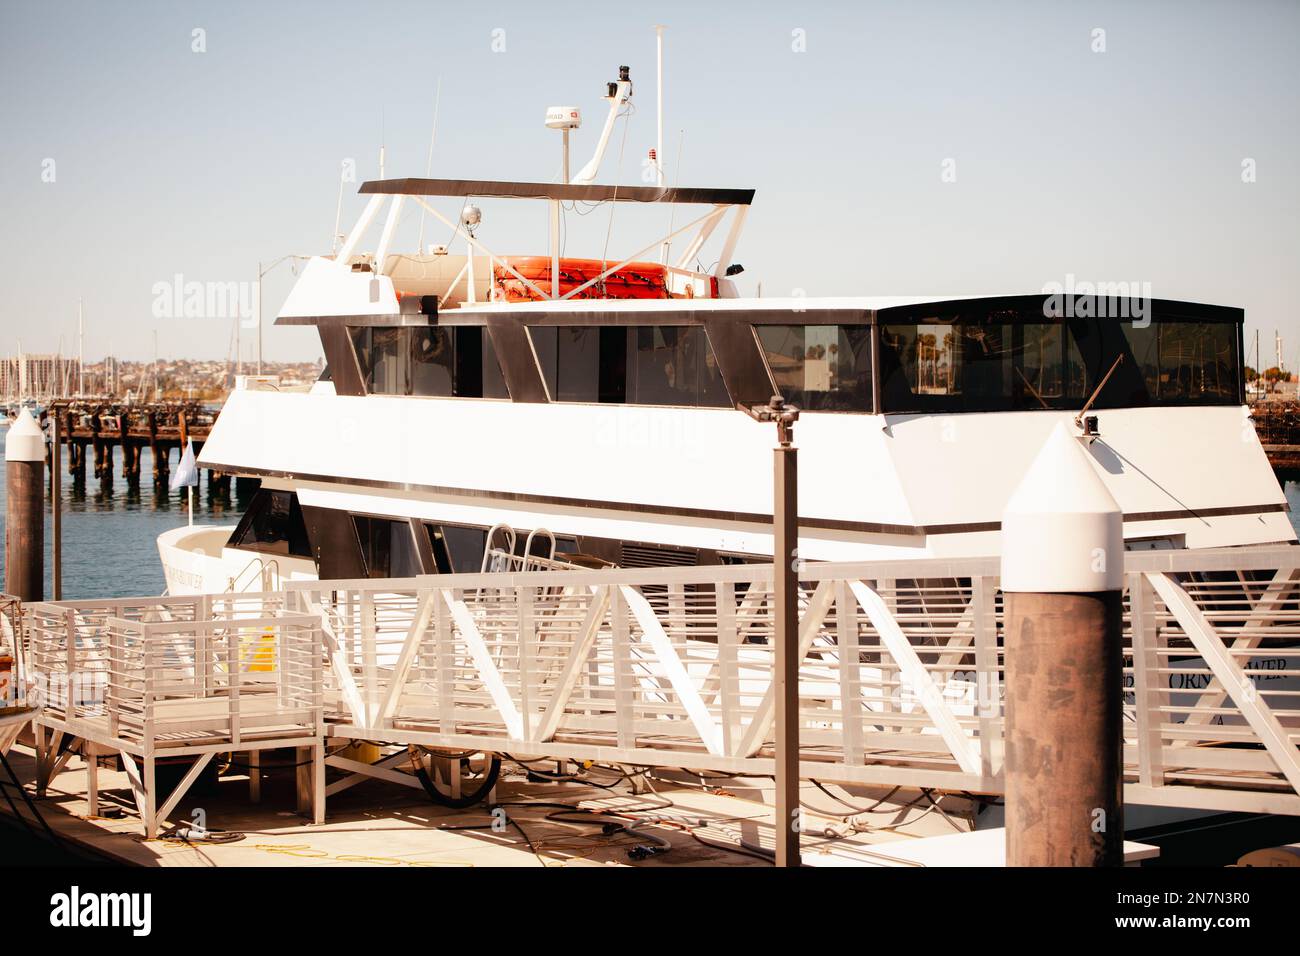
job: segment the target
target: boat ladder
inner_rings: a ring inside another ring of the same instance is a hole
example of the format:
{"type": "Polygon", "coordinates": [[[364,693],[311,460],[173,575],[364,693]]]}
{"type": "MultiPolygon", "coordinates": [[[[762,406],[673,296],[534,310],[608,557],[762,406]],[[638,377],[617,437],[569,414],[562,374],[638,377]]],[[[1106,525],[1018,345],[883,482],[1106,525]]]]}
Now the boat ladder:
{"type": "Polygon", "coordinates": [[[255,591],[267,592],[279,590],[281,582],[278,562],[274,559],[266,560],[260,557],[255,557],[236,574],[228,578],[227,593],[235,593],[255,591]]]}

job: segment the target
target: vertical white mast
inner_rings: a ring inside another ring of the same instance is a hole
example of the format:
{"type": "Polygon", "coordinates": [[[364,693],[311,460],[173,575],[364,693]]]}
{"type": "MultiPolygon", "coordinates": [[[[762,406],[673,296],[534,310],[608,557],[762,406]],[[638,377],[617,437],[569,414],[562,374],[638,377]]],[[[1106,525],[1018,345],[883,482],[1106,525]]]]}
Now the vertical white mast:
{"type": "MultiPolygon", "coordinates": [[[[432,160],[435,144],[439,110],[440,106],[441,76],[438,76],[435,98],[435,106],[429,147],[426,164],[426,178],[431,177],[432,160]]],[[[418,241],[416,252],[420,255],[424,254],[425,217],[426,211],[422,206],[418,241]]]]}
{"type": "Polygon", "coordinates": [[[656,162],[657,184],[661,188],[664,184],[663,122],[664,114],[663,83],[663,38],[665,26],[656,24],[657,50],[657,131],[656,162]]]}
{"type": "Polygon", "coordinates": [[[79,297],[79,318],[78,323],[79,357],[78,395],[85,395],[84,376],[84,320],[83,299],[79,297]]]}
{"type": "Polygon", "coordinates": [[[342,169],[340,169],[340,174],[337,199],[336,204],[336,217],[334,231],[332,239],[332,253],[336,255],[341,237],[340,233],[341,211],[341,205],[344,186],[344,174],[342,169]]]}
{"type": "MultiPolygon", "coordinates": [[[[657,119],[656,142],[656,184],[663,188],[664,182],[663,123],[664,112],[663,89],[663,35],[666,28],[664,25],[656,25],[657,65],[657,119]]],[[[660,245],[661,263],[667,264],[670,244],[666,241],[660,245]]]]}

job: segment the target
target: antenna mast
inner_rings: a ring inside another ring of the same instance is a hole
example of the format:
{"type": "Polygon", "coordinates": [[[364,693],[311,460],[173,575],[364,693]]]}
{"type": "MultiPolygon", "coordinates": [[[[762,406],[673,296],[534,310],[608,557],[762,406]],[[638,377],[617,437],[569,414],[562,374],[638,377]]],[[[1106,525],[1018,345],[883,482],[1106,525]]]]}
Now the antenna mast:
{"type": "MultiPolygon", "coordinates": [[[[426,178],[431,177],[432,159],[436,138],[440,103],[441,81],[441,76],[438,76],[435,98],[435,107],[429,147],[426,164],[426,178]]],[[[424,254],[424,235],[426,211],[422,206],[421,211],[420,226],[416,254],[424,254]]]]}
{"type": "Polygon", "coordinates": [[[573,185],[587,185],[594,182],[607,147],[616,120],[622,107],[627,103],[632,91],[629,67],[620,65],[618,81],[608,83],[606,99],[611,106],[598,141],[595,153],[592,158],[570,181],[573,185]]]}
{"type": "Polygon", "coordinates": [[[663,38],[666,27],[662,25],[656,25],[657,51],[657,126],[656,167],[657,185],[662,187],[664,183],[663,123],[664,113],[663,84],[663,38]]]}

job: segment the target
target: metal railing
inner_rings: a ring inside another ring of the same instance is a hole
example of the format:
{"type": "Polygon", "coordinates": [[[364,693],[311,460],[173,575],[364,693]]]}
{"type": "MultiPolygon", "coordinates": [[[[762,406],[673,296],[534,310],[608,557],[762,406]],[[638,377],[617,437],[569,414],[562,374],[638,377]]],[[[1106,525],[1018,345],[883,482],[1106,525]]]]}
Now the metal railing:
{"type": "Polygon", "coordinates": [[[29,669],[35,698],[43,705],[42,722],[77,735],[143,750],[202,742],[238,745],[243,740],[269,734],[292,737],[319,735],[323,711],[319,617],[284,612],[282,594],[245,594],[41,603],[26,606],[29,669]]]}
{"type": "MultiPolygon", "coordinates": [[[[323,713],[333,736],[514,754],[760,774],[773,772],[773,603],[770,565],[683,568],[572,570],[289,583],[282,592],[35,604],[26,608],[29,671],[42,685],[48,726],[154,748],[198,735],[233,747],[246,737],[303,730],[323,713]]],[[[802,776],[831,781],[1001,793],[1004,755],[1003,614],[996,559],[929,559],[801,566],[798,700],[802,776]]],[[[1125,555],[1123,747],[1128,799],[1139,803],[1300,814],[1300,547],[1279,547],[1135,552],[1125,555]]]]}
{"type": "Polygon", "coordinates": [[[0,593],[0,714],[25,710],[27,706],[26,686],[27,682],[26,643],[24,639],[22,600],[14,596],[0,593]]]}
{"type": "MultiPolygon", "coordinates": [[[[320,616],[285,611],[283,593],[230,593],[218,595],[40,603],[24,608],[34,694],[45,706],[34,721],[38,794],[42,792],[77,752],[86,760],[88,814],[96,815],[99,800],[97,756],[112,752],[121,759],[147,839],[153,837],[218,753],[246,751],[255,767],[260,750],[297,747],[297,797],[300,810],[310,807],[316,823],[324,820],[324,682],[320,616]],[[191,759],[182,779],[168,790],[157,786],[158,760],[182,756],[191,759]]],[[[260,790],[260,776],[255,770],[250,779],[250,793],[260,790]]]]}
{"type": "Polygon", "coordinates": [[[260,557],[254,557],[235,575],[229,577],[226,592],[233,593],[254,591],[263,592],[271,592],[279,590],[281,580],[278,560],[273,559],[265,560],[260,557]]]}
{"type": "MultiPolygon", "coordinates": [[[[772,574],[770,565],[433,576],[404,580],[290,583],[288,606],[320,615],[328,652],[327,701],[338,735],[445,747],[764,774],[772,770],[772,574]]],[[[809,565],[801,567],[799,707],[802,775],[819,779],[1000,793],[1003,761],[1003,614],[995,559],[931,560],[809,565]]],[[[1205,550],[1126,554],[1124,751],[1129,799],[1147,803],[1300,813],[1300,547],[1205,550]]]]}

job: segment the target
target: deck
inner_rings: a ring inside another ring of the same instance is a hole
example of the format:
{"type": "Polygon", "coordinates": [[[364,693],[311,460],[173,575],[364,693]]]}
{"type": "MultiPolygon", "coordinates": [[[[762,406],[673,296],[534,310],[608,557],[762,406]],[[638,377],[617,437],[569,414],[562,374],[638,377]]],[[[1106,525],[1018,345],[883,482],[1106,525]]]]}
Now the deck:
{"type": "MultiPolygon", "coordinates": [[[[352,801],[385,784],[412,791],[424,810],[472,794],[472,804],[499,802],[510,784],[485,780],[479,754],[500,755],[502,764],[584,766],[639,777],[717,782],[727,790],[774,774],[773,593],[770,565],[664,569],[552,570],[355,581],[295,582],[278,592],[40,603],[24,608],[30,668],[44,699],[34,735],[38,792],[55,792],[81,760],[86,763],[86,814],[95,818],[123,770],[134,809],[124,825],[152,841],[185,817],[192,790],[224,765],[250,768],[249,798],[260,799],[259,762],[288,759],[295,793],[290,808],[327,827],[350,817],[352,801]],[[169,785],[169,763],[188,769],[169,785]]],[[[944,799],[995,800],[1004,791],[1003,613],[994,558],[801,565],[798,699],[801,777],[817,790],[948,794],[944,799]]],[[[1125,559],[1123,744],[1125,801],[1150,806],[1300,815],[1300,548],[1272,547],[1126,553],[1125,559]]],[[[754,819],[771,813],[751,800],[754,819]]]]}
{"type": "MultiPolygon", "coordinates": [[[[76,757],[38,805],[60,840],[121,864],[152,867],[307,866],[315,867],[768,866],[768,861],[746,851],[745,845],[772,846],[770,795],[743,782],[713,781],[712,793],[697,784],[656,781],[654,794],[611,793],[580,784],[528,782],[520,771],[502,779],[497,797],[515,823],[494,831],[486,808],[460,811],[436,807],[422,793],[387,781],[370,781],[330,800],[330,819],[318,827],[294,813],[293,770],[266,765],[260,803],[249,802],[247,771],[230,773],[216,786],[183,800],[176,818],[186,820],[201,805],[211,829],[244,833],[245,839],[232,843],[189,844],[171,839],[144,839],[135,820],[130,783],[123,773],[100,770],[101,805],[98,815],[89,813],[85,762],[76,757]],[[603,822],[634,823],[637,818],[665,821],[648,825],[655,838],[669,842],[668,852],[631,860],[628,850],[653,841],[637,832],[601,833],[603,822]],[[587,822],[555,820],[557,802],[589,814],[587,822]]],[[[861,792],[850,799],[868,806],[879,800],[874,830],[831,838],[824,829],[842,824],[843,808],[809,783],[800,796],[806,807],[803,863],[810,866],[1003,866],[1002,830],[969,832],[973,802],[961,796],[941,796],[939,813],[917,790],[861,792]]],[[[29,777],[36,771],[32,750],[20,747],[10,756],[16,771],[29,777]]],[[[1157,857],[1157,848],[1129,841],[1124,850],[1129,865],[1157,857]]]]}

